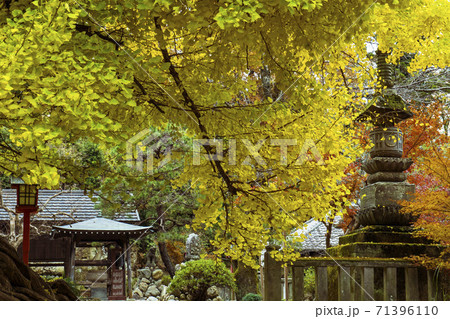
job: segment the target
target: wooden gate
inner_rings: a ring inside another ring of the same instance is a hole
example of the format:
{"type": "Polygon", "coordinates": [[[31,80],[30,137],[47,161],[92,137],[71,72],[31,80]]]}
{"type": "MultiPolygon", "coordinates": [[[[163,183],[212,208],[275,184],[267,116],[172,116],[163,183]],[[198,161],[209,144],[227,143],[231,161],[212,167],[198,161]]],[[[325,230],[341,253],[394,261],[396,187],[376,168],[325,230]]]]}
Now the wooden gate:
{"type": "Polygon", "coordinates": [[[108,272],[108,300],[126,300],[125,285],[125,267],[124,258],[121,248],[115,248],[109,250],[109,259],[112,264],[108,272]]]}

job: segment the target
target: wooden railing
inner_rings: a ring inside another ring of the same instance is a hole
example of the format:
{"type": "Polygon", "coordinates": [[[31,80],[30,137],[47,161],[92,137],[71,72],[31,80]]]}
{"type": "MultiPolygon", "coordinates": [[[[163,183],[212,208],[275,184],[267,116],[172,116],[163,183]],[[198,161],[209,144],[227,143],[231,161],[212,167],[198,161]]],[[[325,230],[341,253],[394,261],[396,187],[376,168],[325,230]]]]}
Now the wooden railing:
{"type": "Polygon", "coordinates": [[[305,301],[304,276],[305,269],[313,266],[315,277],[315,291],[314,300],[321,301],[335,300],[350,301],[366,300],[370,301],[375,300],[405,300],[409,301],[428,300],[443,300],[438,277],[439,272],[418,267],[406,260],[356,258],[302,258],[294,262],[288,268],[288,281],[284,280],[283,276],[282,263],[274,260],[267,251],[264,257],[263,280],[263,299],[269,301],[277,301],[282,300],[283,292],[283,283],[287,282],[292,286],[289,290],[289,295],[284,300],[305,301]]]}

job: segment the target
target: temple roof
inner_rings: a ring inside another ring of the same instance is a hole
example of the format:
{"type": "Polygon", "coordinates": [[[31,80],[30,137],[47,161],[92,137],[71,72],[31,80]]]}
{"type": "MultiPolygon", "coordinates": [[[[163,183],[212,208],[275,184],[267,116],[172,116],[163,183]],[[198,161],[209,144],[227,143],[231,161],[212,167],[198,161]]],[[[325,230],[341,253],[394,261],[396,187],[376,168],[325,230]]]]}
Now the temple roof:
{"type": "Polygon", "coordinates": [[[55,233],[55,237],[62,237],[76,235],[83,240],[95,237],[96,239],[111,238],[111,236],[117,236],[138,237],[151,230],[151,227],[138,226],[103,218],[94,218],[77,223],[61,226],[52,226],[55,233]]]}
{"type": "MultiPolygon", "coordinates": [[[[326,236],[327,230],[325,225],[320,221],[319,221],[312,218],[305,223],[304,228],[297,229],[291,236],[294,237],[301,237],[302,235],[306,236],[305,240],[301,243],[302,245],[302,250],[311,251],[326,250],[326,236]]],[[[331,234],[330,243],[332,247],[338,245],[340,236],[344,235],[343,229],[336,227],[341,221],[342,219],[339,215],[334,218],[333,228],[331,234]]]]}
{"type": "MultiPolygon", "coordinates": [[[[37,215],[32,216],[32,220],[37,221],[43,221],[63,223],[86,220],[101,216],[101,210],[97,208],[95,200],[98,196],[94,194],[92,198],[84,194],[84,190],[39,190],[38,195],[38,205],[41,210],[37,215]]],[[[2,189],[3,205],[11,210],[15,210],[16,202],[16,189],[2,189]]],[[[118,213],[114,216],[114,220],[128,222],[136,222],[141,221],[136,210],[124,213],[118,213]]],[[[9,214],[4,209],[0,208],[0,221],[5,220],[9,220],[9,214]]]]}

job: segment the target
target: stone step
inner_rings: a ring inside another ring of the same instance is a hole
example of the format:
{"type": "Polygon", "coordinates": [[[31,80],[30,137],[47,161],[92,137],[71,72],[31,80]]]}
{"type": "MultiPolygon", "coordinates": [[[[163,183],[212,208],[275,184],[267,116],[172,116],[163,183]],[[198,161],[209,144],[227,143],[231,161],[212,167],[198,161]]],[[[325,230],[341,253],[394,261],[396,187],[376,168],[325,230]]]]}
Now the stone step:
{"type": "Polygon", "coordinates": [[[361,232],[354,232],[343,236],[339,238],[339,244],[342,245],[354,243],[365,243],[369,242],[380,243],[409,243],[430,244],[433,242],[423,237],[418,237],[414,236],[412,232],[405,232],[395,231],[395,227],[392,227],[392,230],[388,231],[361,232]]]}
{"type": "Polygon", "coordinates": [[[340,245],[327,249],[327,251],[331,256],[338,257],[362,257],[385,258],[401,258],[422,255],[426,255],[432,257],[439,257],[442,247],[442,246],[434,244],[392,243],[380,243],[368,242],[364,243],[358,242],[344,245],[340,245]]]}

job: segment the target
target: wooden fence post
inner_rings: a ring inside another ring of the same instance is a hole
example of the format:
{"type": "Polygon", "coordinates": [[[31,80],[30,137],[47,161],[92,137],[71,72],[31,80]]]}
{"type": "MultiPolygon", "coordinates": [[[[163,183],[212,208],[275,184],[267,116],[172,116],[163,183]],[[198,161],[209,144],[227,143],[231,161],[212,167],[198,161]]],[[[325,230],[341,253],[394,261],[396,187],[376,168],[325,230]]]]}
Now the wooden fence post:
{"type": "Polygon", "coordinates": [[[72,281],[73,282],[74,282],[75,276],[75,270],[76,250],[76,242],[73,236],[72,236],[70,244],[69,257],[68,267],[68,271],[69,271],[66,277],[70,278],[72,281]]]}
{"type": "Polygon", "coordinates": [[[316,267],[315,270],[315,279],[316,297],[316,301],[327,301],[328,299],[328,280],[327,267],[316,267]]]}
{"type": "Polygon", "coordinates": [[[296,301],[303,301],[304,299],[304,267],[292,267],[292,275],[293,295],[293,300],[296,301]]]}
{"type": "Polygon", "coordinates": [[[361,288],[363,284],[362,280],[363,276],[363,268],[361,267],[354,267],[352,271],[352,275],[354,280],[352,280],[352,285],[354,288],[354,293],[353,300],[356,301],[361,301],[362,299],[362,290],[361,288]]]}
{"type": "Polygon", "coordinates": [[[277,248],[271,246],[267,246],[266,251],[264,255],[264,267],[263,271],[264,277],[264,295],[263,297],[264,301],[281,301],[281,262],[276,261],[270,256],[270,252],[277,248]]]}
{"type": "Polygon", "coordinates": [[[416,267],[412,268],[409,267],[405,268],[405,282],[406,300],[409,301],[419,301],[420,299],[419,291],[418,276],[418,270],[416,267]]]}
{"type": "Polygon", "coordinates": [[[351,299],[351,282],[350,271],[350,267],[345,267],[339,266],[339,270],[338,291],[338,300],[341,301],[350,301],[351,299]]]}
{"type": "Polygon", "coordinates": [[[384,273],[383,275],[384,289],[384,301],[395,301],[398,299],[397,294],[397,268],[387,267],[383,269],[384,273]]]}
{"type": "Polygon", "coordinates": [[[365,267],[363,270],[363,290],[364,300],[369,301],[375,300],[374,299],[374,268],[370,267],[365,267]]]}

